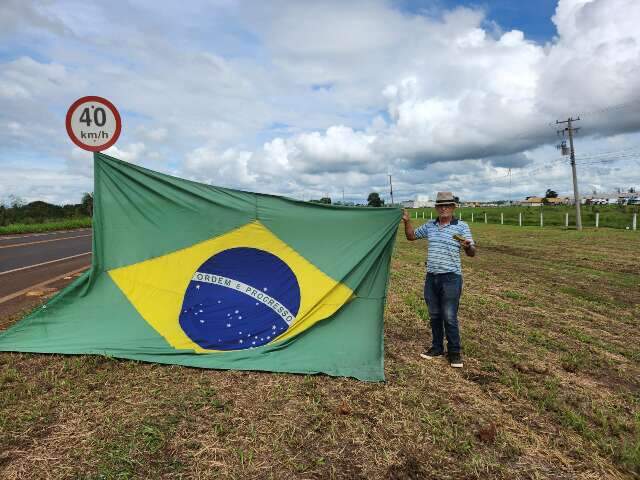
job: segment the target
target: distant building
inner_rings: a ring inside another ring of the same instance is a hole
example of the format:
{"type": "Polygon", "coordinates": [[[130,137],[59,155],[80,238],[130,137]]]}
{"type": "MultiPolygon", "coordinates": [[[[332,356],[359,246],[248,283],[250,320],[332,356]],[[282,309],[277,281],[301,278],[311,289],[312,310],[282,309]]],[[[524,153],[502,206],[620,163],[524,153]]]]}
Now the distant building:
{"type": "Polygon", "coordinates": [[[620,192],[622,193],[613,192],[611,193],[598,193],[581,196],[581,204],[592,205],[628,204],[630,199],[637,197],[638,193],[620,192]]]}
{"type": "Polygon", "coordinates": [[[520,205],[525,206],[542,206],[543,204],[543,200],[545,200],[541,197],[531,196],[532,197],[527,197],[525,200],[520,202],[520,205]]]}
{"type": "Polygon", "coordinates": [[[422,195],[417,195],[415,200],[406,200],[401,202],[404,208],[431,208],[435,206],[435,202],[429,199],[428,195],[422,195]]]}
{"type": "Polygon", "coordinates": [[[558,197],[554,198],[546,198],[542,201],[548,205],[566,205],[570,204],[570,198],[568,197],[558,197]]]}
{"type": "Polygon", "coordinates": [[[431,201],[427,195],[418,194],[414,202],[414,208],[433,208],[435,205],[435,203],[432,199],[431,201]]]}
{"type": "Polygon", "coordinates": [[[520,206],[530,206],[534,207],[546,205],[567,205],[571,204],[571,199],[568,197],[557,197],[547,198],[543,197],[531,196],[522,201],[518,202],[520,206]]]}

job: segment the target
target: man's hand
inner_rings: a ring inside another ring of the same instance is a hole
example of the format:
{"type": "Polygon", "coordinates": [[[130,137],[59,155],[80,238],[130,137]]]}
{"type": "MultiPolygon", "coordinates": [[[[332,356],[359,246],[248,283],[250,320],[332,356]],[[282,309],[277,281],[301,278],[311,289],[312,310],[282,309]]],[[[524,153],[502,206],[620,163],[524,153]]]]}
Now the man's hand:
{"type": "Polygon", "coordinates": [[[471,241],[471,240],[465,238],[458,234],[456,234],[452,237],[457,241],[458,241],[460,246],[464,249],[466,255],[471,257],[475,256],[475,247],[471,241]]]}
{"type": "Polygon", "coordinates": [[[476,251],[475,247],[470,240],[464,240],[461,244],[467,256],[471,257],[475,256],[476,251]]]}
{"type": "Polygon", "coordinates": [[[405,209],[403,209],[402,220],[404,223],[405,235],[407,239],[407,240],[411,241],[416,240],[415,232],[410,220],[409,216],[409,212],[405,209]]]}

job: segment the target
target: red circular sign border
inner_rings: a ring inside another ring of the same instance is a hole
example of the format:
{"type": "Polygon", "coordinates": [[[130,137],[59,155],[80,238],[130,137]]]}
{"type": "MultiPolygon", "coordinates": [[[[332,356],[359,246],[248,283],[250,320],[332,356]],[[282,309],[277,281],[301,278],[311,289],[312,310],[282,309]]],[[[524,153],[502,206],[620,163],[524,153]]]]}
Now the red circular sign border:
{"type": "Polygon", "coordinates": [[[102,97],[96,96],[85,96],[75,101],[68,110],[65,123],[67,132],[73,143],[80,148],[88,151],[97,152],[110,148],[119,138],[121,131],[121,118],[117,109],[110,101],[102,97]],[[81,103],[92,101],[101,103],[108,107],[114,115],[116,123],[116,128],[113,136],[111,140],[103,145],[95,146],[90,146],[83,143],[75,136],[71,127],[71,118],[73,113],[81,103]]]}

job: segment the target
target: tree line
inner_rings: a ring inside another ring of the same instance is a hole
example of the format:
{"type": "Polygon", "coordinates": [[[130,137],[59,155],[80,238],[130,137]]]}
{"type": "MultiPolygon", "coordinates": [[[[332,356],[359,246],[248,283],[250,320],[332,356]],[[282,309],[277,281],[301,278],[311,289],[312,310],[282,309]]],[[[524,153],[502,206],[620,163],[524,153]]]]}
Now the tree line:
{"type": "Polygon", "coordinates": [[[27,203],[17,197],[12,196],[6,201],[0,204],[0,226],[4,226],[14,224],[29,224],[44,223],[50,221],[91,216],[93,212],[93,197],[92,193],[85,193],[82,197],[81,202],[77,204],[54,205],[43,201],[36,201],[27,203]]]}
{"type": "MultiPolygon", "coordinates": [[[[366,206],[375,207],[380,207],[384,206],[384,199],[381,198],[377,192],[371,192],[367,198],[367,202],[366,206]]],[[[314,199],[310,200],[311,203],[332,204],[332,199],[329,197],[323,197],[319,199],[314,199]]],[[[345,205],[352,206],[364,206],[366,205],[361,204],[345,203],[345,205]]],[[[343,202],[335,202],[334,205],[343,205],[343,202]]]]}
{"type": "MultiPolygon", "coordinates": [[[[93,193],[84,193],[79,204],[54,205],[43,201],[34,201],[28,203],[15,196],[11,196],[5,201],[0,204],[0,226],[5,226],[13,224],[35,224],[64,219],[76,218],[92,216],[93,210],[93,193]]],[[[378,193],[373,192],[368,195],[367,202],[367,206],[379,207],[384,206],[384,200],[380,198],[378,193]]],[[[310,200],[315,203],[332,204],[331,198],[324,197],[318,200],[310,200]]],[[[335,204],[342,204],[338,202],[335,204]]]]}

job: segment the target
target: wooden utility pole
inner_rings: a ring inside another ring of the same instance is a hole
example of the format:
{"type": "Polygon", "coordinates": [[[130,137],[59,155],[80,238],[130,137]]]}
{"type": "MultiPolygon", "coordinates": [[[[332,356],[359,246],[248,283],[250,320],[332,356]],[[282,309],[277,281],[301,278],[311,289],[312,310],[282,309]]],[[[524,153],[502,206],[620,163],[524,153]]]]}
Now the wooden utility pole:
{"type": "Polygon", "coordinates": [[[561,124],[565,123],[568,125],[562,131],[564,136],[564,132],[568,132],[570,147],[570,158],[572,170],[574,198],[576,209],[576,226],[577,230],[582,230],[580,195],[579,195],[577,178],[575,156],[573,137],[573,132],[579,130],[579,128],[572,128],[572,122],[579,121],[579,117],[575,119],[570,117],[565,121],[556,121],[556,124],[561,124]]]}
{"type": "Polygon", "coordinates": [[[392,179],[392,175],[388,175],[389,177],[390,187],[391,205],[395,204],[394,203],[393,196],[392,179]]]}

